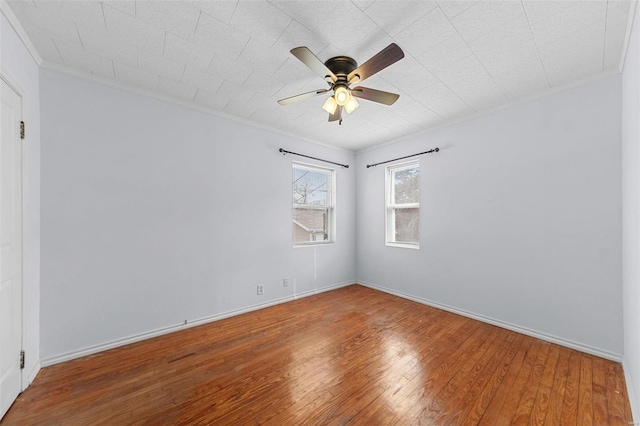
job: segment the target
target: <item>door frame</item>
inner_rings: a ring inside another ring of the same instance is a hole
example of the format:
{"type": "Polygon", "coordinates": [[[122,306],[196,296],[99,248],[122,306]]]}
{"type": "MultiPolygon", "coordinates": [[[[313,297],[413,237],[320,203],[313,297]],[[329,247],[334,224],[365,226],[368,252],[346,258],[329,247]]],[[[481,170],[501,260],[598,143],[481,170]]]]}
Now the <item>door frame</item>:
{"type": "MultiPolygon", "coordinates": [[[[27,216],[28,174],[28,163],[27,159],[28,155],[29,128],[26,129],[25,138],[20,144],[22,189],[21,187],[21,217],[22,221],[21,232],[22,245],[21,262],[22,279],[21,288],[21,349],[25,351],[27,315],[27,292],[26,288],[27,278],[27,231],[27,216]]],[[[21,103],[21,120],[28,124],[26,91],[23,90],[17,82],[0,67],[0,78],[20,97],[21,103]]],[[[21,392],[25,390],[30,384],[30,379],[26,367],[20,371],[21,387],[21,392]]]]}

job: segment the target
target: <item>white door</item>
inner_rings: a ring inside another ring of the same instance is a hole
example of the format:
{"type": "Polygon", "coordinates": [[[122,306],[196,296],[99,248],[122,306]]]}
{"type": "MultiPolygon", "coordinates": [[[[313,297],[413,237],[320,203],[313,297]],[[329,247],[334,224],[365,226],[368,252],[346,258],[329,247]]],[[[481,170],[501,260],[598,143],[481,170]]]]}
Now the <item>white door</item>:
{"type": "Polygon", "coordinates": [[[22,332],[22,153],[20,135],[21,107],[21,98],[4,80],[0,79],[1,116],[0,123],[0,283],[0,419],[5,414],[21,390],[21,374],[20,359],[22,332]]]}

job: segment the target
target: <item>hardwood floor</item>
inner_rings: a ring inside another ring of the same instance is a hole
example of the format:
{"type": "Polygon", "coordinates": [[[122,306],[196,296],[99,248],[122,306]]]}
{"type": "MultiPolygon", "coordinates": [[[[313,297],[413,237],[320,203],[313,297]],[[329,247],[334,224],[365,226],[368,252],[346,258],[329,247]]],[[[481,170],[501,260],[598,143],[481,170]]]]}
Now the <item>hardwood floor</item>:
{"type": "Polygon", "coordinates": [[[83,425],[176,424],[365,425],[399,424],[404,425],[520,425],[626,425],[632,420],[622,370],[619,364],[363,287],[355,285],[44,368],[29,389],[19,396],[1,424],[83,425]]]}

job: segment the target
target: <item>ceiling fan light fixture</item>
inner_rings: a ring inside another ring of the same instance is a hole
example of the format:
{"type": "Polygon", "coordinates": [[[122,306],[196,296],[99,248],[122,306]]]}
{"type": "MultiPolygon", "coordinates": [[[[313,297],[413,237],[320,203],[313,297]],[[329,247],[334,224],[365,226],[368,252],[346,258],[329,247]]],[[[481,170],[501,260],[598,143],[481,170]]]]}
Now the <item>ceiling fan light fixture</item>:
{"type": "Polygon", "coordinates": [[[349,96],[349,100],[347,102],[344,107],[347,113],[349,113],[349,114],[357,109],[359,106],[358,102],[357,102],[353,96],[349,96]]]}
{"type": "Polygon", "coordinates": [[[338,104],[334,98],[335,97],[331,96],[325,102],[323,106],[323,109],[330,114],[334,114],[337,108],[338,104]]]}
{"type": "Polygon", "coordinates": [[[392,43],[372,57],[363,64],[359,66],[353,58],[346,56],[337,56],[330,58],[323,63],[308,47],[302,46],[291,49],[291,54],[328,83],[330,88],[320,89],[278,100],[279,105],[290,105],[329,92],[333,92],[331,97],[324,102],[323,109],[330,114],[328,121],[342,123],[343,109],[349,114],[358,109],[359,105],[353,95],[355,94],[359,98],[385,105],[393,105],[400,95],[392,93],[360,86],[354,88],[352,93],[351,86],[359,83],[381,71],[404,57],[404,52],[397,44],[392,43]]]}
{"type": "Polygon", "coordinates": [[[343,106],[348,102],[351,97],[349,92],[346,87],[342,86],[338,86],[334,91],[334,96],[336,101],[338,105],[343,106]]]}

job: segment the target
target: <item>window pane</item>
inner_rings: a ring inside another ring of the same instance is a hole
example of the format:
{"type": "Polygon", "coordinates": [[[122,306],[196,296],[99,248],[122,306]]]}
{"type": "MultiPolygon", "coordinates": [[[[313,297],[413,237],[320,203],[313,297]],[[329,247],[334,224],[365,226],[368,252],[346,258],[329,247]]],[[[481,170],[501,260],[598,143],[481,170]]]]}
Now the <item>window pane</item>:
{"type": "Polygon", "coordinates": [[[395,171],[393,172],[394,198],[394,204],[415,203],[419,203],[419,167],[413,167],[413,168],[395,171]]]}
{"type": "Polygon", "coordinates": [[[419,241],[419,208],[409,208],[407,209],[395,209],[395,242],[418,243],[419,241]]]}
{"type": "Polygon", "coordinates": [[[323,209],[301,208],[297,207],[293,209],[293,227],[294,243],[301,243],[317,241],[328,241],[328,219],[329,209],[323,209]]]}
{"type": "Polygon", "coordinates": [[[294,168],[293,196],[295,204],[305,204],[319,206],[329,206],[331,201],[330,196],[330,186],[329,173],[321,171],[298,168],[294,168]]]}
{"type": "Polygon", "coordinates": [[[293,201],[293,245],[300,244],[331,242],[333,238],[335,214],[333,195],[334,185],[334,170],[293,163],[292,195],[293,201]]]}

